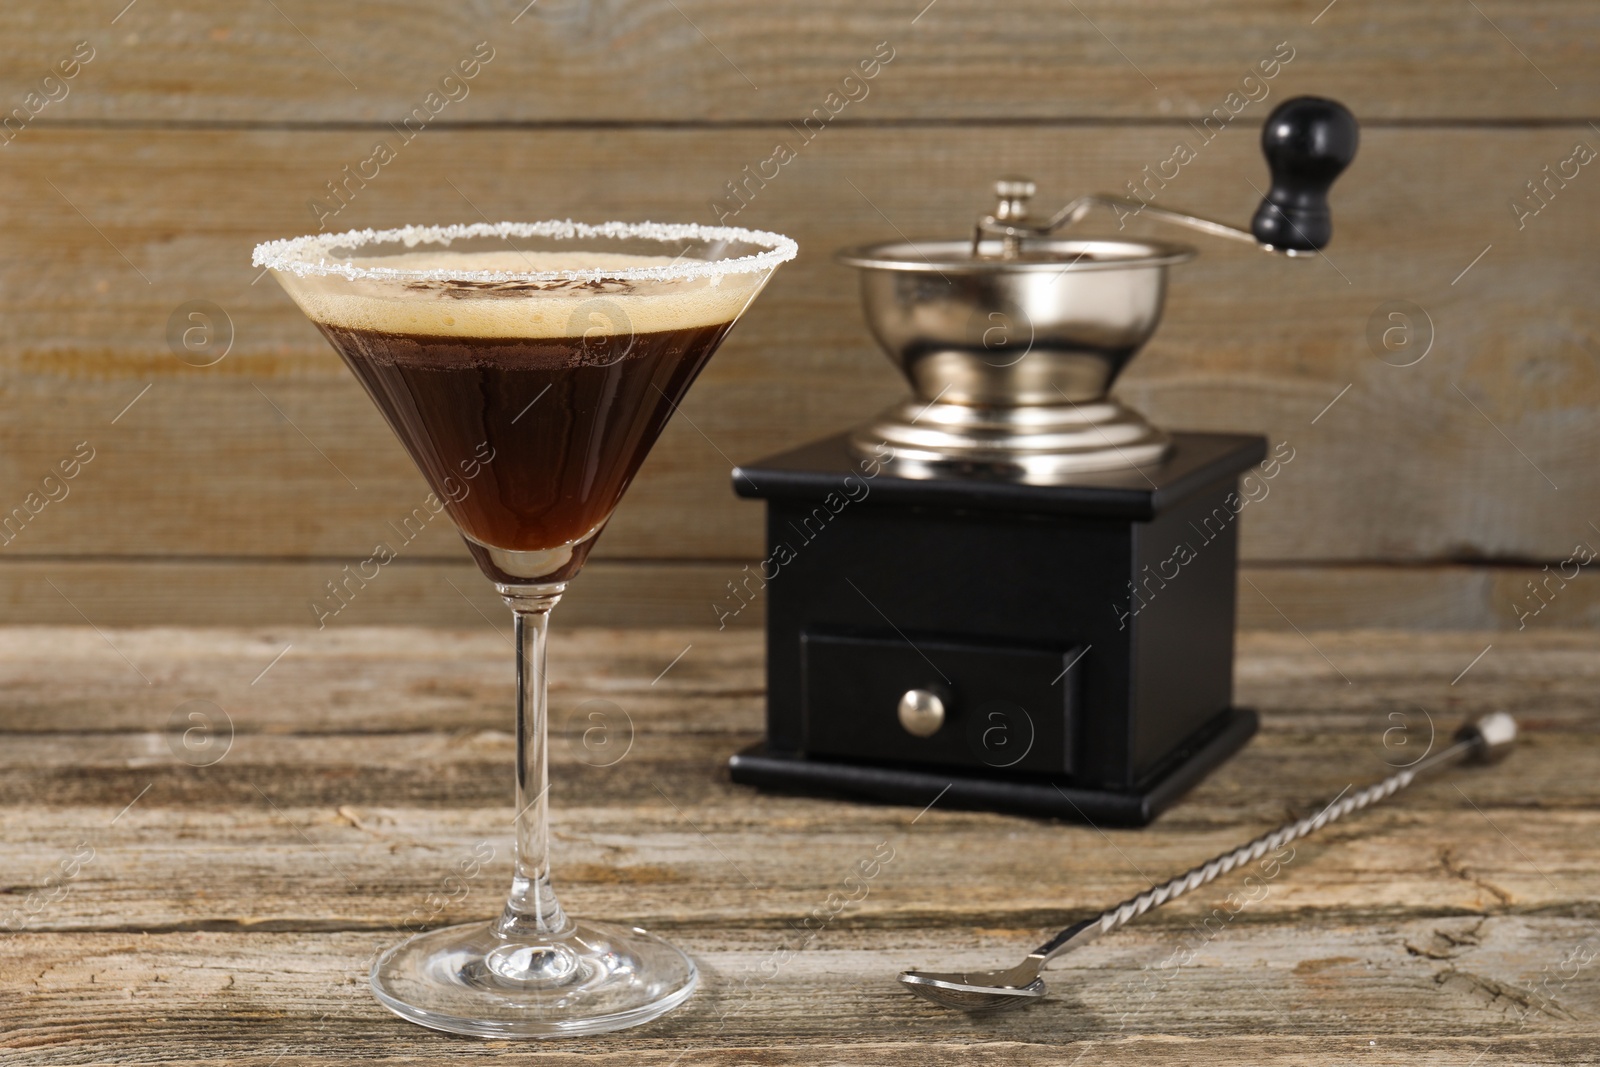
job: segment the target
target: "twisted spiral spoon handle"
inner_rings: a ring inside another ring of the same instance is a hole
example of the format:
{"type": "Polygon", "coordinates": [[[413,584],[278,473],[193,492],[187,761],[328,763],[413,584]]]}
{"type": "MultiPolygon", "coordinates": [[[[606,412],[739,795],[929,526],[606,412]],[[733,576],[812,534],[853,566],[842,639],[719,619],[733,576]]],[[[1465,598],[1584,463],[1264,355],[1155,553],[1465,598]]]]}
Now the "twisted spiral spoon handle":
{"type": "Polygon", "coordinates": [[[1348,797],[1343,794],[1314,815],[1289,822],[1170,880],[1111,907],[1099,915],[1066,928],[1029,954],[1037,966],[1061,953],[1117,929],[1151,909],[1192,890],[1351,813],[1388,798],[1408,786],[1421,774],[1469,759],[1490,762],[1506,754],[1517,732],[1514,719],[1501,711],[1467,724],[1456,734],[1453,744],[1348,797]]]}
{"type": "Polygon", "coordinates": [[[1307,835],[1344,816],[1387,798],[1412,783],[1416,776],[1416,769],[1408,768],[1351,796],[1343,796],[1314,815],[1284,825],[1155,887],[1107,909],[1096,920],[1100,933],[1109,933],[1154,907],[1212,881],[1241,865],[1252,862],[1294,840],[1307,835]]]}

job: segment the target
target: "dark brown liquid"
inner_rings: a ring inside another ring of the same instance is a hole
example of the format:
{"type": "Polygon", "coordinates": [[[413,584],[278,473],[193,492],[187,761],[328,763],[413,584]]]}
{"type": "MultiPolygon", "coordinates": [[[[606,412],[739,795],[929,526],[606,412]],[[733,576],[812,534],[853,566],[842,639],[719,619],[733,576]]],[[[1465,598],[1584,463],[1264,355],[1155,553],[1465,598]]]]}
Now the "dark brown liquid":
{"type": "MultiPolygon", "coordinates": [[[[676,406],[730,327],[726,323],[675,331],[590,339],[482,339],[398,334],[320,326],[374,399],[492,578],[506,580],[470,541],[512,551],[546,550],[578,542],[608,519],[676,406]]],[[[571,562],[549,580],[561,580],[578,571],[594,538],[576,548],[571,562]]]]}

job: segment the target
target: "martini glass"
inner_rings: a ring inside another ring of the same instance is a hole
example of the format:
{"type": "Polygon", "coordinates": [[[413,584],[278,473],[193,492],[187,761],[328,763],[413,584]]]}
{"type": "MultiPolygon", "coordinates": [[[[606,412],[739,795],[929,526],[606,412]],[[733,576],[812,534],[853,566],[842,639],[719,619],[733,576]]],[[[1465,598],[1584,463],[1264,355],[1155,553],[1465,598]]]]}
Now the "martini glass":
{"type": "Polygon", "coordinates": [[[697,968],[684,952],[636,926],[576,920],[565,913],[552,890],[547,823],[547,719],[545,653],[548,618],[689,385],[779,264],[797,254],[793,240],[772,233],[720,227],[554,221],[349,232],[265,243],[254,254],[343,356],[415,461],[479,565],[513,612],[517,662],[517,756],[514,879],[499,918],[424,932],[383,952],[372,968],[371,984],[380,1003],[406,1019],[440,1030],[491,1037],[541,1037],[597,1033],[645,1023],[683,1002],[696,987],[697,968]]]}

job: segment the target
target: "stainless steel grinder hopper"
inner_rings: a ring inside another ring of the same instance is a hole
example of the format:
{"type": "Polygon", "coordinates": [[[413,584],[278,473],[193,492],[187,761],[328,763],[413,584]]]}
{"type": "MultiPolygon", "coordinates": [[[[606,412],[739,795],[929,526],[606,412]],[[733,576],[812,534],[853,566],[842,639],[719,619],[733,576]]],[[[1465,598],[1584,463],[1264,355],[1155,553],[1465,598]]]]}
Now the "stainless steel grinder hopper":
{"type": "Polygon", "coordinates": [[[866,321],[881,346],[909,382],[913,395],[852,432],[851,449],[862,456],[892,455],[888,468],[901,478],[977,474],[1034,484],[1060,484],[1082,473],[1151,466],[1164,460],[1171,445],[1167,435],[1109,394],[1115,380],[1155,331],[1163,310],[1167,268],[1195,257],[1193,247],[1159,241],[1057,238],[1053,235],[1078,223],[1095,206],[1117,207],[1289,256],[1314,255],[1331,237],[1327,190],[1354,157],[1359,134],[1353,115],[1336,101],[1301,96],[1277,106],[1263,126],[1262,145],[1273,179],[1248,231],[1117,196],[1098,194],[1078,198],[1042,224],[1029,221],[1033,182],[1015,177],[996,182],[997,209],[977,222],[970,241],[902,241],[845,250],[837,258],[860,271],[866,321]]]}

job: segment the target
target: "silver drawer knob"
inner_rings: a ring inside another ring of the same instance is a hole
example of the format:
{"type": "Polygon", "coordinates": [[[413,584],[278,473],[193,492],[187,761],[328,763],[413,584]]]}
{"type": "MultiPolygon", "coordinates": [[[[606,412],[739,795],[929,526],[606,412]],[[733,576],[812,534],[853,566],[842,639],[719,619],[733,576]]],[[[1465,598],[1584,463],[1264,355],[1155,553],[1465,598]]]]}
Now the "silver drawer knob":
{"type": "Polygon", "coordinates": [[[898,704],[898,719],[903,728],[913,736],[925,738],[933,735],[942,727],[945,717],[945,706],[943,700],[935,693],[921,689],[911,689],[902,695],[898,704]]]}

